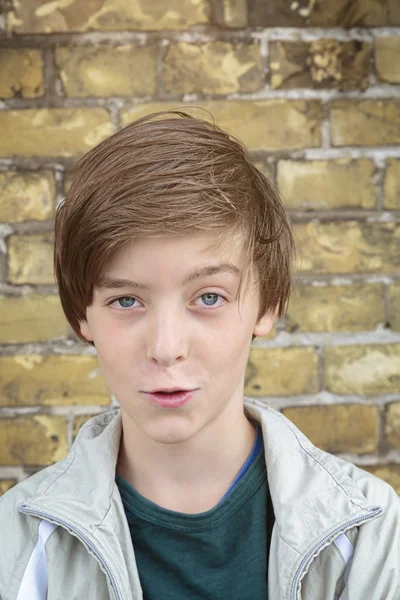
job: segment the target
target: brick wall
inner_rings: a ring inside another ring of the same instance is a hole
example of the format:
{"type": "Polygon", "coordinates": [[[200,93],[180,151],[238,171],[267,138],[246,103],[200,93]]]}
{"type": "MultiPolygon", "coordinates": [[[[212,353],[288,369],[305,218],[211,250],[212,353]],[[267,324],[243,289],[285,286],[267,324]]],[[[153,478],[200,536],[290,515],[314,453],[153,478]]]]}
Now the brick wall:
{"type": "Polygon", "coordinates": [[[400,5],[397,0],[216,0],[152,0],[72,2],[29,0],[2,3],[0,22],[0,369],[0,491],[64,455],[84,419],[111,406],[92,351],[76,340],[62,314],[52,273],[51,252],[54,210],[68,186],[68,170],[77,157],[120,126],[158,108],[195,104],[211,111],[220,125],[240,137],[252,151],[256,165],[278,183],[294,222],[301,255],[294,293],[287,316],[268,339],[255,341],[248,366],[245,393],[284,411],[318,446],[341,455],[387,479],[400,491],[400,145],[400,5]]]}

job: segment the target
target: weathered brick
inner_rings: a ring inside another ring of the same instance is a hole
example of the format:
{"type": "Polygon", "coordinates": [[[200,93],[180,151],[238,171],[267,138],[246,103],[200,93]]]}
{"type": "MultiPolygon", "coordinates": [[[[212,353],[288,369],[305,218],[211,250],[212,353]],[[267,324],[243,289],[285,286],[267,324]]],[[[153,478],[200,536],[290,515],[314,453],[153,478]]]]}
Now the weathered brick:
{"type": "Polygon", "coordinates": [[[22,417],[0,418],[0,464],[13,466],[18,465],[34,466],[51,464],[65,457],[67,453],[67,441],[66,418],[60,416],[37,415],[22,417]]]}
{"type": "Polygon", "coordinates": [[[398,450],[400,449],[400,402],[393,402],[388,405],[386,410],[385,421],[385,436],[387,444],[390,448],[398,450]]]}
{"type": "Polygon", "coordinates": [[[387,393],[400,393],[400,344],[377,345],[345,346],[334,346],[325,348],[325,384],[328,391],[339,394],[379,395],[387,393]]]}
{"type": "Polygon", "coordinates": [[[14,479],[2,479],[4,480],[0,480],[0,496],[4,494],[16,484],[18,482],[14,479]]]}
{"type": "Polygon", "coordinates": [[[31,235],[17,235],[11,236],[9,244],[8,278],[12,283],[19,284],[25,283],[38,284],[44,284],[55,285],[55,278],[53,272],[53,234],[33,234],[31,235]]]}
{"type": "Polygon", "coordinates": [[[270,79],[272,88],[293,88],[366,89],[369,84],[371,45],[354,40],[344,42],[334,39],[321,39],[309,42],[297,41],[278,41],[270,43],[270,79]]]}
{"type": "Polygon", "coordinates": [[[371,453],[377,450],[379,442],[379,408],[375,406],[367,406],[359,404],[343,405],[305,406],[282,409],[283,414],[297,426],[317,447],[332,453],[353,453],[358,454],[371,453]]]}
{"type": "Polygon", "coordinates": [[[385,465],[362,465],[361,468],[371,473],[380,479],[386,482],[393,487],[398,494],[400,494],[400,464],[390,463],[385,465]]]}
{"type": "Polygon", "coordinates": [[[370,27],[390,24],[390,18],[387,8],[387,2],[382,2],[379,0],[352,0],[350,5],[347,0],[330,0],[323,2],[314,4],[311,15],[311,25],[318,27],[342,27],[346,28],[355,27],[370,27]]]}
{"type": "Polygon", "coordinates": [[[62,310],[60,301],[58,296],[46,296],[35,294],[29,294],[31,295],[19,297],[9,296],[0,296],[0,343],[13,343],[44,342],[54,338],[66,336],[68,332],[68,324],[62,310]]]}
{"type": "Polygon", "coordinates": [[[249,12],[249,25],[255,27],[294,27],[307,25],[314,27],[367,27],[400,24],[400,11],[397,0],[390,0],[383,2],[379,0],[354,0],[349,4],[349,0],[324,0],[324,2],[311,2],[307,0],[301,0],[294,2],[290,0],[248,0],[249,12]]]}
{"type": "Polygon", "coordinates": [[[397,273],[400,265],[399,241],[400,237],[400,226],[392,222],[384,223],[357,222],[353,221],[338,223],[334,222],[323,223],[315,222],[296,225],[296,231],[299,254],[299,269],[304,272],[321,273],[365,273],[381,272],[397,273]]]}
{"type": "Polygon", "coordinates": [[[22,222],[26,220],[38,220],[40,221],[52,218],[54,214],[55,186],[54,177],[51,171],[44,170],[36,172],[17,172],[13,171],[7,172],[0,172],[0,222],[22,222]]]}
{"type": "Polygon", "coordinates": [[[215,4],[217,15],[217,22],[221,25],[230,28],[239,28],[247,26],[247,4],[246,0],[223,0],[223,2],[215,4]]]}
{"type": "Polygon", "coordinates": [[[0,111],[0,129],[3,133],[0,137],[0,156],[51,156],[70,157],[82,154],[113,132],[107,111],[102,108],[53,108],[51,109],[35,109],[0,111]]]}
{"type": "Polygon", "coordinates": [[[400,284],[393,284],[389,287],[388,294],[388,304],[389,320],[391,329],[396,331],[400,331],[400,284]]]}
{"type": "Polygon", "coordinates": [[[400,25],[400,5],[398,1],[399,0],[388,0],[387,6],[388,24],[391,25],[400,25]]]}
{"type": "Polygon", "coordinates": [[[130,44],[115,46],[117,47],[100,45],[65,47],[56,48],[56,61],[65,94],[74,97],[97,96],[103,97],[120,95],[139,96],[149,96],[154,94],[156,90],[156,46],[137,46],[130,44]]]}
{"type": "Polygon", "coordinates": [[[400,66],[399,62],[400,50],[400,36],[377,36],[375,39],[375,62],[378,79],[385,82],[394,83],[400,83],[400,66]]]}
{"type": "Polygon", "coordinates": [[[245,385],[245,395],[256,397],[267,395],[278,395],[276,396],[314,393],[318,391],[318,381],[317,368],[318,358],[314,348],[274,348],[270,349],[260,348],[252,348],[246,370],[245,385]]]}
{"type": "Polygon", "coordinates": [[[288,309],[287,322],[287,330],[292,331],[328,332],[335,331],[352,332],[374,330],[378,324],[384,323],[385,317],[383,290],[381,285],[358,284],[339,286],[317,286],[297,284],[292,294],[288,309]]]}
{"type": "Polygon", "coordinates": [[[263,85],[263,69],[259,45],[254,43],[250,44],[233,44],[225,42],[211,42],[199,45],[183,43],[172,43],[168,48],[164,60],[164,84],[167,92],[184,93],[227,94],[238,92],[253,92],[259,90],[263,85]]]}
{"type": "MultiPolygon", "coordinates": [[[[248,8],[248,19],[250,27],[275,27],[286,26],[294,27],[303,25],[306,19],[295,11],[291,10],[291,4],[289,0],[269,0],[268,3],[263,0],[247,0],[248,8]]],[[[308,4],[308,0],[302,0],[296,6],[304,9],[308,4]]]]}
{"type": "Polygon", "coordinates": [[[72,405],[93,404],[108,405],[110,401],[110,395],[106,387],[98,366],[97,357],[88,356],[58,355],[54,356],[32,355],[26,355],[5,356],[0,357],[0,405],[7,406],[64,405],[72,405]]]}
{"type": "Polygon", "coordinates": [[[97,0],[85,3],[78,0],[74,0],[67,2],[44,2],[40,0],[24,0],[24,2],[14,2],[13,11],[9,12],[8,25],[9,31],[17,33],[45,33],[99,30],[103,31],[138,30],[184,29],[194,25],[207,23],[209,19],[209,3],[205,0],[187,0],[183,2],[179,0],[132,0],[125,2],[118,0],[97,0]]]}
{"type": "Polygon", "coordinates": [[[396,144],[400,143],[400,102],[392,100],[371,100],[355,101],[341,100],[333,103],[331,111],[331,122],[332,142],[334,146],[354,145],[359,146],[396,144]]]}
{"type": "Polygon", "coordinates": [[[373,161],[365,159],[358,160],[344,159],[326,161],[322,160],[312,161],[300,161],[282,160],[278,162],[277,177],[277,182],[285,204],[290,209],[315,210],[323,210],[333,208],[358,208],[373,209],[376,204],[376,192],[373,179],[375,168],[373,161]]]}
{"type": "Polygon", "coordinates": [[[384,204],[385,208],[399,210],[400,208],[400,160],[396,159],[390,159],[388,163],[385,179],[384,190],[384,204]]]}
{"type": "MultiPolygon", "coordinates": [[[[223,129],[238,137],[249,149],[268,150],[291,149],[316,146],[320,145],[320,128],[322,116],[322,108],[319,101],[291,101],[278,99],[277,100],[237,101],[219,101],[197,102],[194,108],[188,104],[185,108],[191,115],[205,119],[210,120],[209,116],[202,111],[198,111],[195,107],[203,108],[209,111],[214,117],[217,124],[223,129]]],[[[139,105],[127,110],[122,111],[122,123],[126,124],[152,112],[163,110],[170,110],[176,108],[176,103],[165,102],[139,105]]]]}
{"type": "Polygon", "coordinates": [[[43,62],[41,50],[27,49],[2,48],[0,51],[0,98],[5,99],[14,97],[33,98],[42,96],[44,91],[43,72],[43,62]]]}

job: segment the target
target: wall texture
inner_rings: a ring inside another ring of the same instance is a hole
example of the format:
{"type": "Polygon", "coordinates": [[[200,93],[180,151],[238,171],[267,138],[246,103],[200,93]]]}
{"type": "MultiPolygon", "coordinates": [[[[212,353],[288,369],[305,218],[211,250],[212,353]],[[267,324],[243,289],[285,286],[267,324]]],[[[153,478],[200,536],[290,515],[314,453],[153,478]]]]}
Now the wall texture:
{"type": "Polygon", "coordinates": [[[301,256],[296,277],[296,289],[287,316],[268,339],[256,340],[249,360],[245,392],[280,409],[322,448],[340,454],[386,479],[400,491],[400,27],[399,0],[107,0],[1,1],[0,27],[0,415],[0,491],[65,455],[79,427],[87,417],[107,409],[111,402],[92,351],[76,340],[62,315],[52,272],[52,234],[54,210],[68,187],[68,169],[81,154],[122,125],[154,109],[196,104],[211,111],[220,125],[240,137],[251,150],[257,166],[277,182],[295,224],[301,256]]]}

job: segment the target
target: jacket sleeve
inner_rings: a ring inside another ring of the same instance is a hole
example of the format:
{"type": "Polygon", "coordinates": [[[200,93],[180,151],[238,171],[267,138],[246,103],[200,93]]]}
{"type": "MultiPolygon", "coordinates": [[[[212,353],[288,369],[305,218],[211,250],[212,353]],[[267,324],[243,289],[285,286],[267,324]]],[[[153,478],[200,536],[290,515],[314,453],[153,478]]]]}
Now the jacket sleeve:
{"type": "Polygon", "coordinates": [[[359,469],[358,472],[360,476],[357,482],[370,502],[383,508],[383,513],[376,518],[360,526],[351,566],[348,576],[347,584],[339,600],[400,600],[400,499],[392,487],[374,476],[359,469]]]}
{"type": "Polygon", "coordinates": [[[26,496],[23,486],[17,485],[0,498],[0,600],[17,600],[21,582],[39,537],[39,528],[40,520],[20,513],[17,508],[18,504],[24,500],[26,496]]]}

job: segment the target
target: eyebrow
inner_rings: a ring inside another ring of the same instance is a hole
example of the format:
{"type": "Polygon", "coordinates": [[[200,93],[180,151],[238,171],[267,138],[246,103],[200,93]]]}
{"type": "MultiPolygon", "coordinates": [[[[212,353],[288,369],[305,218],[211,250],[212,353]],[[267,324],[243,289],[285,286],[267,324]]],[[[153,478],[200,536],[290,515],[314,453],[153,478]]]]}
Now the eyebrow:
{"type": "MultiPolygon", "coordinates": [[[[238,267],[230,263],[225,263],[218,265],[207,265],[199,268],[185,276],[181,284],[185,285],[197,279],[218,274],[226,275],[230,275],[238,278],[242,273],[238,267]]],[[[153,287],[143,283],[127,279],[115,278],[105,276],[100,278],[99,282],[95,286],[96,289],[104,289],[130,287],[147,290],[149,290],[153,287]]]]}

